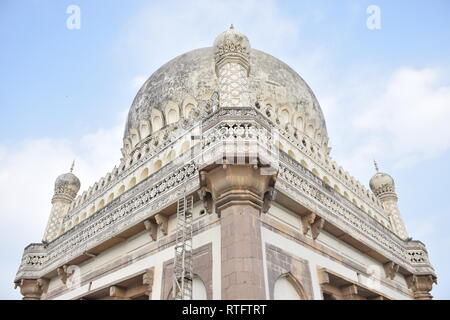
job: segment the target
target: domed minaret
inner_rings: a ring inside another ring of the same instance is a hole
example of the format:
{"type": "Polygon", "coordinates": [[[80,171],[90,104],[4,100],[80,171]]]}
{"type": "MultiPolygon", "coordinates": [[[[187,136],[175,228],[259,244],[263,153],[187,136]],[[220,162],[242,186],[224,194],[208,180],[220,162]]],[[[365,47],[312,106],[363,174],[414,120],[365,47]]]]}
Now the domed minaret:
{"type": "Polygon", "coordinates": [[[398,199],[397,195],[395,191],[395,184],[393,178],[389,175],[385,173],[380,172],[376,161],[374,161],[375,168],[377,172],[370,180],[369,184],[371,189],[374,193],[379,199],[382,203],[383,207],[388,214],[390,219],[393,226],[394,231],[397,235],[403,239],[407,239],[408,237],[405,226],[398,207],[398,199]]]}
{"type": "Polygon", "coordinates": [[[64,215],[66,214],[70,205],[76,196],[80,188],[80,180],[72,173],[74,165],[73,162],[70,171],[70,172],[58,176],[55,182],[54,195],[52,199],[52,207],[51,212],[44,235],[43,240],[44,243],[50,242],[59,235],[64,215]]]}
{"type": "Polygon", "coordinates": [[[249,60],[250,54],[250,43],[248,39],[245,35],[234,29],[232,24],[229,30],[222,33],[215,39],[214,44],[215,69],[219,82],[220,107],[241,107],[250,105],[249,96],[249,80],[250,64],[249,60]]]}

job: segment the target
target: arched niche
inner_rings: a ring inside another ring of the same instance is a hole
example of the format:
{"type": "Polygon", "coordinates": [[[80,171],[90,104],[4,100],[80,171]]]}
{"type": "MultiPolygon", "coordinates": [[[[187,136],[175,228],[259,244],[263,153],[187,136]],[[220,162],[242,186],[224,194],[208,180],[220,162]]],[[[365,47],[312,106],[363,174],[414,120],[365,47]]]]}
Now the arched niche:
{"type": "Polygon", "coordinates": [[[288,273],[280,276],[274,283],[273,294],[273,300],[303,300],[307,299],[302,287],[291,274],[288,273]]]}
{"type": "Polygon", "coordinates": [[[188,119],[189,119],[190,112],[193,110],[195,110],[195,108],[194,104],[190,103],[189,103],[185,105],[184,110],[184,117],[188,119]]]}
{"type": "Polygon", "coordinates": [[[123,185],[121,185],[117,193],[117,196],[119,196],[123,194],[125,190],[125,186],[123,185]]]}
{"type": "Polygon", "coordinates": [[[296,158],[296,156],[293,150],[288,150],[288,154],[291,158],[295,160],[296,158]]]}
{"type": "Polygon", "coordinates": [[[193,279],[192,288],[192,299],[195,300],[207,300],[207,291],[206,287],[203,282],[199,277],[195,276],[193,279]]]}
{"type": "Polygon", "coordinates": [[[185,118],[189,118],[189,114],[191,111],[196,109],[197,105],[196,99],[189,95],[185,97],[182,106],[182,116],[185,118]]]}
{"type": "Polygon", "coordinates": [[[111,193],[108,197],[107,201],[108,203],[111,202],[114,198],[114,193],[111,193]]]}
{"type": "Polygon", "coordinates": [[[309,124],[306,129],[306,132],[307,136],[313,139],[314,139],[314,136],[315,130],[312,124],[309,124]]]}
{"type": "Polygon", "coordinates": [[[176,155],[175,151],[173,150],[171,150],[166,157],[165,162],[168,163],[172,162],[175,159],[176,155]]]}
{"type": "Polygon", "coordinates": [[[140,123],[139,128],[140,134],[142,138],[146,138],[150,134],[151,130],[150,126],[150,122],[146,120],[141,120],[140,123]]]}
{"type": "Polygon", "coordinates": [[[149,172],[148,168],[144,168],[146,169],[143,169],[140,175],[139,181],[142,181],[148,177],[149,172]]]}
{"type": "Polygon", "coordinates": [[[129,189],[133,188],[136,184],[136,179],[134,176],[130,181],[128,185],[128,189],[129,189]]]}
{"type": "Polygon", "coordinates": [[[304,130],[304,122],[302,117],[300,116],[298,116],[295,121],[295,125],[297,129],[303,132],[304,130]]]}
{"type": "Polygon", "coordinates": [[[129,132],[129,134],[131,141],[133,149],[139,142],[140,140],[139,132],[136,129],[132,128],[131,128],[129,132]]]}
{"type": "Polygon", "coordinates": [[[279,114],[279,118],[282,124],[286,124],[289,123],[290,116],[289,112],[287,108],[283,108],[280,112],[279,114]]]}
{"type": "Polygon", "coordinates": [[[179,119],[179,109],[177,105],[173,102],[169,102],[166,107],[165,109],[166,121],[167,124],[171,124],[177,122],[179,119]]]}
{"type": "Polygon", "coordinates": [[[159,170],[160,168],[161,170],[162,165],[162,161],[158,159],[158,160],[153,163],[151,173],[153,173],[159,170]]]}
{"type": "Polygon", "coordinates": [[[99,203],[97,209],[98,210],[102,209],[105,205],[105,201],[102,199],[99,203]]]}
{"type": "Polygon", "coordinates": [[[190,149],[190,141],[187,141],[183,142],[183,143],[180,150],[180,154],[182,154],[186,152],[190,149]]]}

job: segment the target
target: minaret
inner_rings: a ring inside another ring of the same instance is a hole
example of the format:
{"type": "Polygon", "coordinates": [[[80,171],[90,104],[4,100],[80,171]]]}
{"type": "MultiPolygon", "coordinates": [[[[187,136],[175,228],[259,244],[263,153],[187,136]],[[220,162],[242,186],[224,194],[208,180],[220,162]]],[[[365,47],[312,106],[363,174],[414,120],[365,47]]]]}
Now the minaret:
{"type": "Polygon", "coordinates": [[[390,219],[393,226],[394,231],[399,237],[403,239],[407,239],[408,237],[405,226],[398,207],[398,199],[397,195],[395,191],[395,184],[393,178],[389,175],[385,173],[380,172],[376,161],[374,161],[375,168],[377,172],[370,180],[369,184],[371,189],[381,202],[385,211],[388,215],[390,219]]]}
{"type": "Polygon", "coordinates": [[[250,56],[250,43],[247,37],[234,29],[231,24],[230,29],[220,34],[215,40],[214,45],[215,70],[219,81],[219,94],[221,107],[245,107],[250,106],[249,91],[249,80],[250,64],[249,60],[250,56]]]}
{"type": "Polygon", "coordinates": [[[54,239],[59,235],[61,228],[64,215],[66,214],[70,205],[71,204],[80,188],[80,180],[72,173],[74,165],[73,161],[70,172],[58,176],[55,182],[54,195],[52,199],[52,207],[50,215],[44,235],[43,240],[44,243],[48,243],[54,239]]]}

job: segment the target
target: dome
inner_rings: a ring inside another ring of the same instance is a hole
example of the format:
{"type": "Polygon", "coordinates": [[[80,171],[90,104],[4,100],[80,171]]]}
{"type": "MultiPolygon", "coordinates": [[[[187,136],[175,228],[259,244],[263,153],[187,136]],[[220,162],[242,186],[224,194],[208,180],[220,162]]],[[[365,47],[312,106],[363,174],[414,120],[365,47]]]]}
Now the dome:
{"type": "Polygon", "coordinates": [[[168,131],[174,130],[185,121],[191,121],[193,112],[201,113],[203,108],[218,94],[219,89],[216,67],[221,55],[228,54],[236,55],[240,63],[248,59],[249,66],[248,70],[249,96],[251,105],[255,106],[263,115],[270,118],[272,122],[284,130],[300,139],[308,139],[326,153],[329,153],[327,131],[323,114],[315,95],[303,79],[291,68],[287,64],[268,54],[255,49],[251,49],[247,37],[231,28],[219,35],[216,40],[213,47],[197,49],[178,56],[155,71],[139,90],[130,108],[124,134],[124,147],[122,151],[125,155],[131,154],[141,142],[150,139],[160,141],[166,138],[168,131]]]}
{"type": "Polygon", "coordinates": [[[377,196],[383,193],[389,192],[391,193],[395,192],[395,184],[393,178],[389,175],[385,173],[379,172],[377,172],[370,180],[369,185],[372,191],[377,196]]]}
{"type": "Polygon", "coordinates": [[[55,195],[66,195],[72,198],[73,199],[76,195],[78,192],[80,188],[80,180],[71,172],[63,174],[62,174],[58,176],[55,182],[55,187],[54,191],[55,195]]]}

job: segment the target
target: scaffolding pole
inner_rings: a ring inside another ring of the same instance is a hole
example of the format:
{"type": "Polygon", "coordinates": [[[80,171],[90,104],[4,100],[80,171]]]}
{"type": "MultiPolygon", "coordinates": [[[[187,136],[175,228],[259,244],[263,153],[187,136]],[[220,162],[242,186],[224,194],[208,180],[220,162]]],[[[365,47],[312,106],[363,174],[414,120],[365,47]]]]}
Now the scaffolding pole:
{"type": "Polygon", "coordinates": [[[173,276],[173,296],[175,300],[192,300],[193,268],[192,239],[192,219],[193,199],[193,195],[187,196],[184,191],[182,197],[178,200],[177,207],[177,224],[176,239],[174,263],[173,276]]]}

